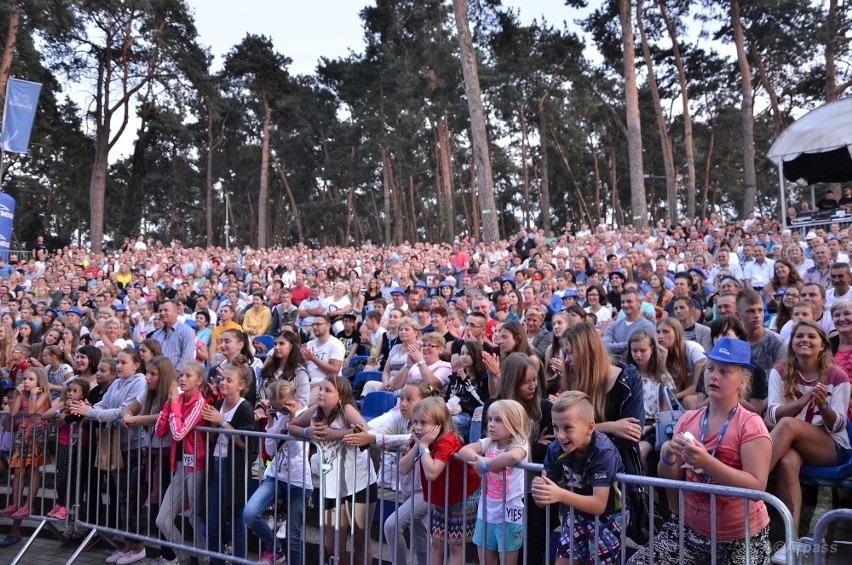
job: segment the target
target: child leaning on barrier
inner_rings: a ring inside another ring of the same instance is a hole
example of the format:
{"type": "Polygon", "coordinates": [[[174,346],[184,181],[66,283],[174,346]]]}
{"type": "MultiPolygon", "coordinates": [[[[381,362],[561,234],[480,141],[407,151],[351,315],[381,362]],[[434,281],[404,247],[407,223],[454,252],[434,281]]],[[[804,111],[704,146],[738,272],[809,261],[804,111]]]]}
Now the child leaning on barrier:
{"type": "Polygon", "coordinates": [[[347,378],[332,376],[322,381],[318,394],[317,403],[295,419],[290,427],[290,434],[312,439],[320,444],[322,456],[317,474],[324,487],[327,526],[324,533],[324,542],[327,553],[339,557],[341,563],[350,563],[347,547],[346,533],[350,530],[349,519],[354,523],[353,534],[354,564],[372,564],[370,528],[378,495],[376,472],[368,452],[347,446],[342,440],[355,428],[366,429],[366,422],[356,408],[351,387],[347,378]],[[336,512],[341,511],[340,530],[336,531],[336,512]],[[335,536],[338,536],[339,546],[335,547],[335,536]]]}
{"type": "Polygon", "coordinates": [[[567,508],[563,512],[563,527],[556,553],[556,565],[566,565],[573,558],[574,562],[582,564],[595,564],[595,551],[602,564],[618,563],[620,558],[622,506],[615,475],[623,471],[623,465],[617,448],[606,435],[595,430],[594,410],[588,396],[579,391],[569,391],[560,395],[552,406],[552,419],[556,440],[550,444],[541,476],[533,478],[532,495],[537,505],[542,506],[558,503],[574,508],[574,521],[569,520],[567,508]],[[599,528],[595,529],[595,517],[599,517],[599,528]]]}
{"type": "MultiPolygon", "coordinates": [[[[403,532],[408,528],[417,565],[426,565],[427,556],[429,504],[425,501],[420,481],[413,478],[412,473],[400,477],[399,485],[400,493],[407,498],[385,521],[383,526],[385,538],[390,550],[393,565],[401,565],[409,562],[409,551],[403,532]]],[[[421,400],[431,397],[438,392],[424,381],[414,381],[405,385],[400,392],[399,409],[390,411],[369,421],[367,430],[357,430],[345,437],[344,441],[351,446],[378,445],[382,450],[402,447],[409,444],[412,439],[412,428],[411,419],[415,408],[421,400]]]]}
{"type": "Polygon", "coordinates": [[[522,461],[529,461],[529,442],[531,431],[530,419],[522,405],[515,400],[497,400],[488,408],[487,437],[463,447],[457,456],[482,474],[485,487],[480,497],[473,541],[479,547],[480,562],[485,563],[515,564],[524,539],[524,494],[525,474],[523,470],[510,467],[522,461]],[[501,554],[505,556],[501,562],[501,554]]]}
{"type": "MultiPolygon", "coordinates": [[[[305,509],[308,505],[313,488],[308,455],[309,441],[302,439],[290,439],[266,438],[265,443],[266,452],[275,455],[266,469],[263,480],[245,505],[242,518],[247,528],[261,540],[263,553],[260,563],[273,564],[284,558],[292,565],[302,565],[302,535],[305,509]],[[285,498],[287,507],[285,531],[288,542],[285,547],[277,538],[264,517],[264,512],[278,498],[285,498]]],[[[290,423],[307,409],[298,398],[296,386],[290,381],[279,380],[270,383],[260,407],[255,410],[255,418],[266,419],[266,433],[287,435],[290,423]]]]}
{"type": "Polygon", "coordinates": [[[415,408],[412,416],[414,437],[412,447],[400,461],[400,474],[410,474],[419,461],[421,485],[430,506],[430,515],[432,537],[430,559],[431,565],[444,564],[444,543],[448,547],[449,565],[461,565],[464,560],[464,545],[472,539],[475,523],[480,481],[476,472],[461,461],[453,458],[463,445],[461,440],[454,430],[451,415],[443,398],[432,397],[423,400],[415,408]]]}

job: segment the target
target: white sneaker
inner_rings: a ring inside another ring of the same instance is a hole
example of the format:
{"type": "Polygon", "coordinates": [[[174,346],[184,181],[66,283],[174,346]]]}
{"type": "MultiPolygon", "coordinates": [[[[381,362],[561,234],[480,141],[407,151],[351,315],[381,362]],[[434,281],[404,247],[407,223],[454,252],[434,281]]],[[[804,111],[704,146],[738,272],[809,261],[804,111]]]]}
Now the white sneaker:
{"type": "Polygon", "coordinates": [[[104,560],[107,563],[114,564],[118,562],[118,560],[124,557],[125,553],[121,550],[117,550],[104,560]]]}
{"type": "Polygon", "coordinates": [[[772,555],[771,559],[771,563],[778,565],[786,565],[787,561],[787,556],[786,545],[782,544],[776,552],[772,555]]]}
{"type": "Polygon", "coordinates": [[[135,553],[131,552],[125,553],[123,557],[116,561],[116,565],[129,565],[137,562],[146,558],[146,551],[144,548],[140,551],[135,553]]]}
{"type": "Polygon", "coordinates": [[[284,521],[282,521],[276,532],[276,538],[281,539],[286,539],[287,535],[287,523],[285,519],[284,521]]]}

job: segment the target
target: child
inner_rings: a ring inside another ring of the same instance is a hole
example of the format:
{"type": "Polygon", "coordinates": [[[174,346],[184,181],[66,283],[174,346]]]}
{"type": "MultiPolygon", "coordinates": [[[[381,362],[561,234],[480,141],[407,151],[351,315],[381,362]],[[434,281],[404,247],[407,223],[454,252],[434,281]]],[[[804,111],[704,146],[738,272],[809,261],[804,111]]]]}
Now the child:
{"type": "MultiPolygon", "coordinates": [[[[89,441],[88,427],[79,425],[82,417],[71,414],[70,408],[63,401],[55,410],[59,433],[57,453],[57,470],[56,487],[58,500],[53,509],[48,512],[48,516],[61,520],[65,520],[71,503],[68,498],[69,488],[72,492],[76,490],[77,467],[80,456],[86,454],[89,441]]],[[[81,378],[73,378],[66,383],[65,398],[66,402],[85,400],[91,387],[88,382],[81,378]]],[[[73,534],[73,524],[64,532],[69,536],[73,534]]],[[[81,464],[81,469],[86,467],[81,464]]]]}
{"type": "MultiPolygon", "coordinates": [[[[66,362],[64,353],[56,344],[45,347],[42,357],[50,386],[50,395],[53,402],[57,401],[64,389],[66,380],[72,375],[73,371],[70,365],[66,362]]],[[[37,366],[37,363],[32,363],[37,366]]]]}
{"type": "MultiPolygon", "coordinates": [[[[420,481],[412,481],[412,475],[400,476],[399,484],[391,487],[407,498],[385,521],[383,526],[385,538],[390,550],[393,565],[401,565],[408,562],[409,550],[402,532],[409,528],[414,556],[418,565],[425,565],[427,558],[427,522],[430,506],[424,499],[420,481]]],[[[401,389],[399,410],[392,410],[369,421],[369,429],[356,431],[345,437],[344,441],[351,446],[378,445],[384,450],[402,447],[410,443],[412,438],[411,421],[414,409],[419,402],[432,396],[434,389],[422,380],[408,383],[401,389]]]]}
{"type": "Polygon", "coordinates": [[[465,446],[459,452],[459,458],[471,464],[473,468],[481,472],[485,481],[485,492],[480,497],[473,542],[479,547],[480,562],[487,565],[515,565],[524,536],[524,493],[525,477],[523,469],[509,468],[521,461],[529,461],[529,439],[531,432],[530,419],[522,405],[515,400],[497,400],[489,406],[487,430],[488,437],[465,446]],[[500,554],[505,556],[501,563],[500,554]]]}
{"type": "Polygon", "coordinates": [[[674,395],[674,381],[659,358],[658,348],[655,337],[648,330],[638,330],[631,335],[628,341],[627,363],[636,366],[642,378],[645,415],[646,424],[643,429],[639,444],[640,452],[644,462],[655,448],[656,440],[656,417],[658,410],[672,410],[671,399],[674,395]],[[664,390],[662,396],[664,400],[668,399],[668,405],[659,406],[661,387],[668,387],[669,391],[664,390]]]}
{"type": "MultiPolygon", "coordinates": [[[[233,556],[246,558],[246,540],[244,522],[242,517],[246,498],[246,437],[236,434],[210,434],[209,441],[212,447],[210,470],[208,479],[206,536],[209,550],[222,551],[219,540],[228,539],[232,542],[233,556]],[[225,515],[226,506],[223,501],[229,501],[230,515],[225,515]]],[[[222,365],[222,375],[218,387],[223,398],[212,406],[205,404],[202,408],[202,416],[211,426],[226,430],[254,430],[254,417],[252,405],[241,396],[250,389],[250,384],[256,377],[245,356],[235,355],[231,361],[222,365]]],[[[211,565],[224,565],[224,560],[214,558],[211,565]]]]}
{"type": "MultiPolygon", "coordinates": [[[[195,361],[187,361],[179,378],[180,388],[177,382],[173,382],[169,394],[169,401],[164,407],[158,418],[155,429],[156,436],[163,438],[170,431],[172,435],[170,455],[170,464],[173,474],[171,482],[164,495],[156,520],[157,528],[167,540],[177,544],[184,543],[183,533],[175,524],[175,519],[180,513],[187,512],[199,548],[205,546],[202,531],[201,506],[198,502],[204,485],[206,464],[206,451],[205,434],[195,429],[203,425],[202,408],[204,404],[203,386],[206,372],[203,365],[195,361]],[[178,448],[182,454],[178,458],[178,448]]],[[[175,550],[176,555],[181,563],[189,561],[190,556],[185,551],[175,550]]]]}
{"type": "Polygon", "coordinates": [[[538,507],[559,502],[574,509],[573,521],[569,519],[567,509],[563,514],[563,527],[556,553],[556,565],[567,565],[571,559],[580,564],[595,564],[595,556],[591,553],[597,545],[600,564],[620,563],[622,497],[615,482],[615,475],[623,471],[623,465],[617,448],[605,434],[595,431],[594,409],[588,396],[580,391],[567,391],[558,397],[552,408],[553,426],[557,440],[550,444],[541,476],[532,480],[532,496],[538,507]],[[595,532],[595,516],[599,516],[599,529],[595,532]],[[570,549],[573,537],[573,555],[570,549]]]}
{"type": "Polygon", "coordinates": [[[22,381],[16,388],[16,394],[10,409],[10,415],[19,422],[9,468],[17,469],[14,474],[12,504],[0,511],[0,515],[10,517],[14,520],[21,520],[28,517],[32,511],[32,504],[40,486],[41,475],[38,470],[40,466],[49,463],[49,456],[44,449],[45,436],[43,422],[40,416],[51,406],[48,394],[49,386],[45,370],[32,366],[24,372],[22,381]],[[30,473],[29,494],[27,505],[21,502],[25,474],[30,473]]]}
{"type": "Polygon", "coordinates": [[[24,372],[32,366],[29,360],[31,350],[30,346],[23,344],[16,344],[11,351],[11,364],[8,377],[16,386],[20,384],[23,379],[24,372]]]}
{"type": "Polygon", "coordinates": [[[337,376],[331,376],[322,381],[318,394],[317,403],[299,416],[289,427],[290,435],[301,436],[319,442],[324,457],[320,480],[325,482],[326,525],[336,525],[335,514],[339,502],[344,511],[340,521],[342,529],[336,533],[334,527],[326,527],[324,534],[324,543],[328,555],[339,556],[341,563],[347,564],[351,562],[346,547],[346,532],[350,530],[349,517],[354,520],[354,562],[363,565],[372,563],[371,540],[366,530],[371,526],[378,494],[375,469],[369,457],[369,452],[347,447],[342,440],[354,428],[366,429],[366,422],[356,408],[350,384],[347,379],[337,376]],[[341,544],[337,548],[334,543],[336,534],[341,544]]]}
{"type": "Polygon", "coordinates": [[[445,402],[442,398],[433,397],[422,400],[413,411],[414,449],[409,449],[400,462],[400,473],[405,476],[413,471],[416,463],[420,463],[421,486],[430,504],[432,538],[430,560],[431,565],[443,565],[444,543],[448,545],[449,565],[461,565],[464,560],[464,545],[472,539],[479,493],[480,479],[476,472],[461,461],[453,458],[463,445],[460,438],[453,430],[452,418],[445,402]],[[448,483],[450,492],[445,493],[445,487],[448,483]]]}
{"type": "MultiPolygon", "coordinates": [[[[262,481],[247,503],[243,512],[243,520],[248,529],[260,538],[263,548],[260,564],[271,565],[286,558],[286,562],[295,565],[301,565],[303,552],[302,533],[305,509],[308,505],[313,488],[308,456],[308,442],[300,440],[289,440],[267,437],[265,448],[267,453],[274,454],[271,464],[267,467],[262,481]],[[264,511],[279,497],[286,497],[288,502],[285,529],[286,537],[290,539],[285,550],[263,516],[264,511]]],[[[295,385],[292,381],[279,380],[271,382],[266,390],[267,400],[255,412],[256,416],[266,420],[266,434],[287,434],[290,423],[307,410],[298,397],[295,385]]]]}

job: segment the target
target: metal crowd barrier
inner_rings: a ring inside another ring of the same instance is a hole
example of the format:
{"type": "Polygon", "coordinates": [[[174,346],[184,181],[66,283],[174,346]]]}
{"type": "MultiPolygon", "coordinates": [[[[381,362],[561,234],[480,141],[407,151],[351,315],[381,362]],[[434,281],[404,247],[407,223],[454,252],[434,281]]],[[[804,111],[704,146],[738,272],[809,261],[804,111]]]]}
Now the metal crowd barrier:
{"type": "Polygon", "coordinates": [[[829,527],[833,522],[843,521],[852,522],[852,509],[834,509],[824,513],[817,522],[815,526],[811,549],[814,557],[815,565],[825,565],[827,554],[831,554],[835,549],[832,544],[828,544],[826,538],[826,534],[829,527]]]}
{"type": "MultiPolygon", "coordinates": [[[[151,428],[125,428],[84,420],[72,436],[69,464],[77,470],[66,474],[66,492],[74,496],[65,522],[89,531],[67,563],[73,563],[96,534],[116,544],[112,537],[121,537],[219,563],[255,564],[263,549],[257,537],[250,533],[244,518],[259,513],[270,519],[273,533],[286,520],[285,538],[280,543],[288,563],[304,562],[310,538],[318,540],[319,562],[348,565],[347,553],[351,546],[351,562],[361,565],[372,563],[372,558],[420,565],[431,561],[435,551],[441,551],[442,562],[452,562],[448,543],[433,546],[428,510],[423,500],[429,500],[435,483],[428,483],[426,491],[421,493],[419,467],[405,477],[398,472],[399,449],[340,447],[290,436],[229,429],[198,428],[204,435],[207,476],[196,486],[183,481],[178,486],[177,523],[165,524],[167,537],[160,530],[153,508],[161,509],[172,472],[169,466],[169,447],[150,447],[151,428]],[[308,444],[314,458],[305,457],[294,465],[297,470],[311,468],[313,496],[292,497],[286,481],[272,480],[271,506],[262,508],[250,502],[260,486],[270,463],[259,455],[261,442],[273,439],[272,457],[287,445],[308,444]],[[246,457],[238,464],[233,457],[214,474],[212,434],[226,438],[231,454],[237,441],[246,444],[246,457]],[[375,506],[363,505],[360,493],[375,481],[378,498],[375,506]],[[305,510],[313,504],[319,515],[309,519],[305,510]],[[300,524],[293,525],[286,517],[301,515],[300,524]],[[345,484],[346,497],[331,486],[345,484]],[[377,540],[372,534],[374,519],[379,523],[377,540]],[[106,450],[115,442],[118,451],[106,450]],[[190,536],[186,523],[194,525],[190,536]],[[326,498],[330,489],[336,496],[326,498]]],[[[648,489],[649,538],[654,540],[654,502],[656,489],[678,489],[679,505],[683,509],[684,491],[706,493],[711,501],[712,547],[716,544],[716,497],[739,497],[773,506],[783,520],[787,547],[796,547],[792,516],[780,500],[769,494],[750,490],[620,474],[616,478],[625,493],[630,485],[641,485],[648,489]]],[[[558,521],[553,508],[537,509],[530,497],[531,477],[541,474],[542,464],[521,463],[513,467],[525,471],[523,526],[525,534],[518,561],[525,564],[550,558],[552,532],[558,521]]],[[[45,488],[56,466],[47,463],[39,468],[40,496],[29,519],[40,522],[13,562],[18,562],[44,527],[52,528],[63,521],[46,515],[59,500],[55,489],[45,488]]],[[[33,429],[52,461],[60,448],[57,433],[33,429]]],[[[829,513],[818,524],[814,542],[822,543],[826,520],[849,516],[829,513]]],[[[627,518],[622,514],[621,563],[627,560],[627,518]]],[[[595,518],[594,561],[598,563],[598,522],[595,518]]],[[[474,529],[464,513],[461,532],[474,529]]],[[[786,563],[792,565],[800,556],[789,550],[786,563]]],[[[449,473],[443,473],[444,492],[449,494],[449,473]]],[[[8,495],[12,487],[9,473],[2,491],[8,495]]],[[[443,512],[444,531],[451,524],[447,511],[443,512]]],[[[749,529],[748,503],[745,505],[745,531],[749,529]]],[[[681,511],[680,549],[683,553],[683,520],[681,511]]],[[[466,493],[469,483],[465,472],[461,490],[466,493]]],[[[506,482],[504,473],[502,501],[506,507],[506,482]]],[[[508,538],[505,524],[497,535],[508,538]]],[[[568,509],[567,519],[573,521],[573,509],[568,509]]],[[[469,545],[462,544],[462,560],[469,545]]],[[[715,550],[709,560],[716,565],[715,550]]],[[[746,557],[752,551],[746,541],[746,557]]]]}

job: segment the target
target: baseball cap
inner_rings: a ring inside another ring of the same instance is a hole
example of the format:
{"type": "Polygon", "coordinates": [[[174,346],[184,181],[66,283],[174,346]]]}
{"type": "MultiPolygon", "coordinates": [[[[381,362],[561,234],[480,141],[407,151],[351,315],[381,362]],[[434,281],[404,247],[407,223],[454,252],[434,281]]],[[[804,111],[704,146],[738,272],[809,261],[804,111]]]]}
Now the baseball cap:
{"type": "Polygon", "coordinates": [[[727,337],[722,337],[716,344],[707,356],[709,358],[722,363],[731,364],[745,367],[754,371],[755,367],[751,362],[751,346],[746,342],[735,338],[727,337]]]}

